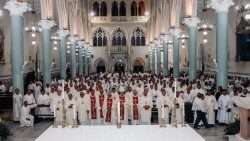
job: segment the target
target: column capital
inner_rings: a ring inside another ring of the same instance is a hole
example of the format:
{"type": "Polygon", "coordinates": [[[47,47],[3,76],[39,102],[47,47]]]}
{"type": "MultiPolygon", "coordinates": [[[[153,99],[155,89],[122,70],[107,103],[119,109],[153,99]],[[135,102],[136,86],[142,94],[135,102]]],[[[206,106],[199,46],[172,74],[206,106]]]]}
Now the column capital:
{"type": "Polygon", "coordinates": [[[184,23],[186,25],[188,25],[190,27],[196,27],[198,23],[200,23],[201,22],[199,18],[193,17],[195,18],[184,18],[183,24],[184,23]]]}
{"type": "Polygon", "coordinates": [[[58,30],[57,33],[60,39],[64,38],[69,34],[69,30],[58,30]]]}
{"type": "Polygon", "coordinates": [[[180,35],[182,31],[179,27],[177,27],[169,29],[170,33],[174,36],[180,36],[180,35]]]}
{"type": "Polygon", "coordinates": [[[69,38],[68,38],[71,43],[74,43],[78,40],[80,39],[76,36],[69,36],[69,38]]]}
{"type": "Polygon", "coordinates": [[[85,41],[80,40],[76,42],[78,43],[77,44],[82,47],[83,45],[84,47],[85,41]]]}
{"type": "Polygon", "coordinates": [[[40,20],[38,24],[40,27],[41,25],[42,30],[50,30],[53,26],[57,26],[56,25],[55,21],[51,20],[40,20]]]}
{"type": "Polygon", "coordinates": [[[168,40],[171,40],[171,35],[169,34],[161,34],[160,39],[161,41],[166,43],[170,41],[168,40]]]}
{"type": "Polygon", "coordinates": [[[22,16],[24,12],[33,10],[31,9],[31,5],[27,3],[17,2],[8,1],[5,5],[4,8],[10,11],[10,14],[11,16],[16,15],[22,16]]]}
{"type": "Polygon", "coordinates": [[[230,6],[234,5],[234,4],[233,0],[210,0],[208,4],[208,7],[212,7],[210,8],[215,9],[215,12],[218,13],[225,12],[229,12],[228,10],[230,6]]]}

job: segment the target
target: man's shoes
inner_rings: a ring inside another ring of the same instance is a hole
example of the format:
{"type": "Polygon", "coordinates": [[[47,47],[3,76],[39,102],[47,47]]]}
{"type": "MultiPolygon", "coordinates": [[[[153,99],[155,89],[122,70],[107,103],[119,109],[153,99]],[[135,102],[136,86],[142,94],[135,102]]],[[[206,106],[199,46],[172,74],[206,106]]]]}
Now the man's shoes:
{"type": "Polygon", "coordinates": [[[213,127],[211,125],[207,125],[206,128],[207,129],[213,127]]]}
{"type": "Polygon", "coordinates": [[[194,129],[199,130],[199,128],[197,127],[193,127],[194,129]]]}

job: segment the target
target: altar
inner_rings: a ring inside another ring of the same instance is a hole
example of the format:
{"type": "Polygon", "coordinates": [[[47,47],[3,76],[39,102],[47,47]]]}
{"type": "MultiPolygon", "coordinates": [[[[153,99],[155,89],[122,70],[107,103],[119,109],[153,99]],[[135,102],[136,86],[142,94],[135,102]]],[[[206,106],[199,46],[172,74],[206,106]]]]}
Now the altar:
{"type": "Polygon", "coordinates": [[[79,126],[79,128],[70,128],[72,127],[64,128],[54,128],[50,127],[42,134],[35,140],[38,141],[91,141],[167,141],[205,141],[196,131],[189,126],[183,127],[175,128],[174,128],[169,125],[165,128],[161,128],[157,125],[139,125],[135,126],[131,125],[123,125],[121,129],[117,129],[116,126],[79,126]]]}

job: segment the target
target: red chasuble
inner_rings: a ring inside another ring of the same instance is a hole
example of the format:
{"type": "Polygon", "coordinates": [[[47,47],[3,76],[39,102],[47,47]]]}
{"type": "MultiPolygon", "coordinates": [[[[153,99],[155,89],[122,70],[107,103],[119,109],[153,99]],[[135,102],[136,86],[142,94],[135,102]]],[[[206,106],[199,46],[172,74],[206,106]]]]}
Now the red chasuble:
{"type": "Polygon", "coordinates": [[[139,100],[138,99],[138,95],[134,96],[133,97],[133,120],[138,120],[139,118],[138,104],[139,100]]]}
{"type": "Polygon", "coordinates": [[[97,115],[96,102],[96,97],[91,95],[90,94],[91,108],[91,119],[97,119],[97,115]]]}
{"type": "Polygon", "coordinates": [[[125,110],[125,96],[119,96],[120,102],[120,116],[121,120],[124,120],[125,110]]]}
{"type": "Polygon", "coordinates": [[[112,108],[113,100],[112,96],[110,99],[108,96],[107,101],[107,110],[106,115],[105,122],[111,122],[112,112],[112,108]]]}
{"type": "Polygon", "coordinates": [[[100,117],[103,118],[103,110],[102,110],[105,96],[103,95],[99,95],[99,103],[101,108],[100,111],[100,117]]]}

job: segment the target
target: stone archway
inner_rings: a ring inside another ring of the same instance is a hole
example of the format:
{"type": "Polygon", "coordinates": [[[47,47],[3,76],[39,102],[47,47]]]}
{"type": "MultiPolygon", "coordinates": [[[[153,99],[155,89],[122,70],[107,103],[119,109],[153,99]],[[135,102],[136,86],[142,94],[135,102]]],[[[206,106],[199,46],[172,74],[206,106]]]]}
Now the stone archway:
{"type": "Polygon", "coordinates": [[[141,58],[136,58],[133,63],[133,71],[136,73],[140,72],[144,72],[145,63],[143,59],[141,58]]]}
{"type": "Polygon", "coordinates": [[[125,61],[121,58],[119,58],[115,60],[114,63],[114,72],[120,73],[124,73],[125,71],[126,65],[125,61]]]}
{"type": "Polygon", "coordinates": [[[102,72],[106,72],[106,65],[107,67],[106,62],[104,59],[100,58],[95,61],[95,65],[94,65],[96,69],[97,74],[98,73],[102,72]]]}

